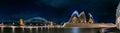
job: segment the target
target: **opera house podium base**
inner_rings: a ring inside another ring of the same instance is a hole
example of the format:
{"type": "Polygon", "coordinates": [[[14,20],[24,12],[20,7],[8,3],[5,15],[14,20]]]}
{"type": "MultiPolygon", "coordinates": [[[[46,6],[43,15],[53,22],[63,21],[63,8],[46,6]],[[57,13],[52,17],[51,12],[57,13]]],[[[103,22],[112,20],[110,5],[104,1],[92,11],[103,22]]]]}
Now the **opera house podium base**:
{"type": "Polygon", "coordinates": [[[115,24],[109,23],[91,23],[93,24],[87,23],[66,23],[64,27],[73,27],[86,28],[112,28],[116,27],[115,24]]]}

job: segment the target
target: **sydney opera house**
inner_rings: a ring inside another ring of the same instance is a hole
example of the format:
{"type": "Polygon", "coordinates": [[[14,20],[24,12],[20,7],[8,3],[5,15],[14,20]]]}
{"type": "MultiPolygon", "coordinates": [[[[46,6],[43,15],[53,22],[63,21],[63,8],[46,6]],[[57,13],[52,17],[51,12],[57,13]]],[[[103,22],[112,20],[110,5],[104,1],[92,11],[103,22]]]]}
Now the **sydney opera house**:
{"type": "Polygon", "coordinates": [[[114,27],[115,27],[115,25],[111,23],[95,23],[94,20],[93,16],[89,13],[87,14],[89,15],[89,19],[87,21],[87,18],[85,18],[88,17],[87,15],[86,17],[85,11],[84,13],[84,11],[79,14],[77,11],[74,11],[70,18],[68,22],[67,22],[62,26],[67,27],[74,27],[87,28],[102,28],[111,27],[109,28],[114,27]]]}

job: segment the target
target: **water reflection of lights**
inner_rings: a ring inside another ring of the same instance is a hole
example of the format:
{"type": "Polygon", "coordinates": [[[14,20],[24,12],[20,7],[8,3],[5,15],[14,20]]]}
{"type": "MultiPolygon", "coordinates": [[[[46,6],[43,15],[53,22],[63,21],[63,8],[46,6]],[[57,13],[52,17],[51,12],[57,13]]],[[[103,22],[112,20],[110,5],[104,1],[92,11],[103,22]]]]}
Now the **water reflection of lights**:
{"type": "Polygon", "coordinates": [[[47,26],[48,29],[51,27],[47,26]]]}
{"type": "Polygon", "coordinates": [[[79,28],[77,27],[73,27],[72,29],[72,33],[79,33],[79,28]]]}
{"type": "Polygon", "coordinates": [[[39,27],[41,28],[40,33],[43,33],[43,27],[39,27]]]}
{"type": "Polygon", "coordinates": [[[103,28],[99,31],[102,33],[107,32],[107,29],[109,28],[103,28]]]}
{"type": "Polygon", "coordinates": [[[15,33],[15,26],[11,26],[12,28],[12,33],[15,33]]]}
{"type": "Polygon", "coordinates": [[[32,27],[29,27],[30,31],[28,32],[32,33],[32,27]]]}
{"type": "Polygon", "coordinates": [[[4,26],[1,26],[1,33],[5,33],[3,32],[4,30],[4,26]]]}
{"type": "Polygon", "coordinates": [[[24,33],[24,28],[22,28],[22,33],[24,33]]]}
{"type": "Polygon", "coordinates": [[[24,33],[24,26],[20,26],[22,30],[22,33],[24,33]]]}
{"type": "Polygon", "coordinates": [[[47,32],[48,33],[50,33],[50,29],[48,27],[47,32]]]}
{"type": "Polygon", "coordinates": [[[38,27],[36,27],[36,33],[38,33],[38,27]]]}
{"type": "Polygon", "coordinates": [[[43,28],[44,27],[40,27],[42,31],[43,28]]]}
{"type": "MultiPolygon", "coordinates": [[[[36,33],[39,33],[39,28],[40,28],[42,32],[44,30],[42,29],[47,29],[48,31],[48,33],[50,29],[56,27],[60,27],[58,26],[19,26],[21,27],[15,26],[0,26],[1,28],[0,27],[1,31],[0,33],[4,33],[4,28],[8,27],[11,28],[11,33],[15,33],[16,29],[17,28],[21,28],[22,31],[20,32],[24,33],[26,28],[30,30],[27,30],[30,32],[28,33],[32,33],[35,28],[36,33]]],[[[13,22],[13,24],[14,24],[14,23],[13,22]]]]}

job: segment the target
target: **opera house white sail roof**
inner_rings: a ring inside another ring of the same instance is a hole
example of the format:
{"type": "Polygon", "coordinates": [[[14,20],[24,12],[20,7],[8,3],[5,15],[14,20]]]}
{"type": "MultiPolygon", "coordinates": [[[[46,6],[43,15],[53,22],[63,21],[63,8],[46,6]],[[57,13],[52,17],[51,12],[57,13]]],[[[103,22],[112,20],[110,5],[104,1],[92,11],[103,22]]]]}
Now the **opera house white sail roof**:
{"type": "Polygon", "coordinates": [[[84,11],[79,14],[76,10],[72,13],[72,14],[68,22],[73,23],[86,23],[86,17],[84,11]]]}

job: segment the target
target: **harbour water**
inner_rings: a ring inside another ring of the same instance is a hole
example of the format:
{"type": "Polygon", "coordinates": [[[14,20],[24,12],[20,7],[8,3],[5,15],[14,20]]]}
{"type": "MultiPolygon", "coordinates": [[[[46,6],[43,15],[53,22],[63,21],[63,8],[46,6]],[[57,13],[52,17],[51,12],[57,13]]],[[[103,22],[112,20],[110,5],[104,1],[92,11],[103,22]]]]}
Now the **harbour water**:
{"type": "Polygon", "coordinates": [[[100,28],[1,28],[0,31],[0,33],[101,33],[100,28]]]}
{"type": "Polygon", "coordinates": [[[82,28],[83,29],[79,28],[1,28],[0,31],[0,33],[95,33],[99,32],[99,29],[94,29],[82,28]]]}

